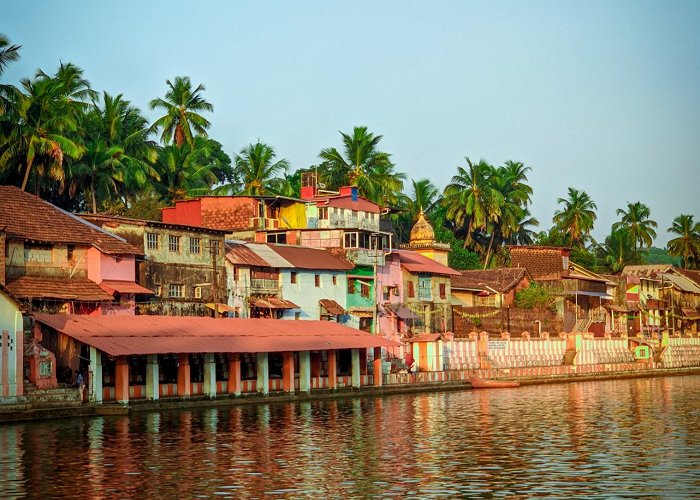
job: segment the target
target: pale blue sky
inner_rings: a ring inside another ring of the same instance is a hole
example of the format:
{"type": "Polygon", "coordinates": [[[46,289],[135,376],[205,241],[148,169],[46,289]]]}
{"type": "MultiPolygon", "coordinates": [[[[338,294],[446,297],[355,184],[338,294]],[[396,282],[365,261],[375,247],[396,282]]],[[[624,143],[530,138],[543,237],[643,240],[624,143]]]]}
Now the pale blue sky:
{"type": "Polygon", "coordinates": [[[466,156],[499,164],[512,158],[532,167],[530,181],[534,189],[533,214],[548,228],[559,197],[565,196],[568,185],[587,191],[600,208],[594,236],[602,238],[616,219],[615,209],[637,199],[649,205],[660,227],[657,244],[665,244],[673,217],[685,212],[700,217],[700,1],[520,2],[425,1],[279,2],[117,2],[39,1],[3,2],[0,31],[22,46],[22,59],[8,68],[4,80],[14,82],[38,69],[54,72],[60,60],[81,66],[94,89],[123,94],[150,117],[147,101],[165,93],[165,80],[181,74],[207,86],[205,96],[215,107],[210,135],[221,142],[230,156],[257,138],[268,143],[296,169],[314,164],[322,147],[340,146],[339,132],[363,124],[385,137],[380,146],[391,154],[399,170],[414,178],[428,177],[442,189],[466,156]]]}

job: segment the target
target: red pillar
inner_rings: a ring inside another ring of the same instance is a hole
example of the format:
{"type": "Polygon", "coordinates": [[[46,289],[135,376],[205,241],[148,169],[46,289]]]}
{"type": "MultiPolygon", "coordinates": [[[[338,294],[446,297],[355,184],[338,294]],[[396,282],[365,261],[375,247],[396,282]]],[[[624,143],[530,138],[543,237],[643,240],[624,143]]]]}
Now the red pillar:
{"type": "Polygon", "coordinates": [[[360,354],[360,373],[362,376],[367,375],[368,370],[367,369],[367,348],[363,348],[359,350],[360,354]]]}
{"type": "Polygon", "coordinates": [[[283,390],[290,393],[294,392],[294,359],[292,351],[284,351],[283,354],[283,390]]]}
{"type": "Polygon", "coordinates": [[[241,362],[239,353],[233,353],[229,355],[229,367],[228,371],[229,375],[228,384],[228,390],[229,394],[241,395],[241,362]]]}
{"type": "Polygon", "coordinates": [[[337,389],[337,363],[336,350],[327,350],[328,360],[328,385],[329,389],[337,389]]]}
{"type": "Polygon", "coordinates": [[[115,377],[115,400],[118,402],[129,402],[129,368],[127,356],[118,356],[116,360],[115,377]]]}
{"type": "Polygon", "coordinates": [[[177,396],[191,396],[190,371],[189,354],[180,354],[179,360],[178,373],[178,381],[177,396]]]}
{"type": "Polygon", "coordinates": [[[318,352],[311,352],[310,356],[311,360],[311,377],[316,378],[320,377],[321,370],[321,366],[320,353],[318,352]]]}
{"type": "Polygon", "coordinates": [[[374,386],[383,386],[382,365],[382,360],[381,347],[374,347],[374,359],[373,363],[374,371],[374,386]]]}

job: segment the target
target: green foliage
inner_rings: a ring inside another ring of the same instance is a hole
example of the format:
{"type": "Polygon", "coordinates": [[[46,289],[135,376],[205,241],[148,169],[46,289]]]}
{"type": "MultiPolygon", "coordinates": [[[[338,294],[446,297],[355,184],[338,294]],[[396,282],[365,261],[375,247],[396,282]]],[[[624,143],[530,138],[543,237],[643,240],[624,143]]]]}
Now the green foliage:
{"type": "Polygon", "coordinates": [[[553,308],[555,304],[554,297],[547,289],[533,282],[529,287],[516,292],[515,299],[515,306],[522,309],[543,308],[553,308]]]}
{"type": "Polygon", "coordinates": [[[561,209],[556,211],[553,218],[553,222],[560,231],[566,233],[567,237],[567,246],[572,246],[581,247],[586,243],[593,228],[597,215],[596,213],[597,207],[588,194],[584,191],[580,191],[572,187],[568,187],[568,198],[558,198],[558,204],[563,205],[561,209]]]}
{"type": "Polygon", "coordinates": [[[448,254],[448,263],[450,267],[457,270],[480,269],[482,266],[478,254],[464,248],[461,240],[456,237],[451,229],[447,225],[444,207],[437,207],[433,213],[432,220],[436,241],[442,243],[448,243],[451,248],[448,254]]]}
{"type": "Polygon", "coordinates": [[[692,215],[683,214],[675,218],[671,227],[667,231],[678,236],[668,242],[667,246],[669,254],[673,256],[680,257],[685,268],[697,268],[700,263],[700,222],[696,223],[692,215]]]}
{"type": "Polygon", "coordinates": [[[666,249],[655,247],[650,247],[642,253],[642,259],[645,264],[670,264],[676,266],[680,266],[681,262],[679,258],[671,256],[666,249]]]}

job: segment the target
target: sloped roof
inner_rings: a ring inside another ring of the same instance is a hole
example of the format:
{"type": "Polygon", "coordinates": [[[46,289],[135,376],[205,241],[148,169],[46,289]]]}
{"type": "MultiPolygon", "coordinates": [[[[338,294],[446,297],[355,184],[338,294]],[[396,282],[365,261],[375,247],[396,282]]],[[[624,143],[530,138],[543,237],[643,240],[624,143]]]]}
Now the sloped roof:
{"type": "Polygon", "coordinates": [[[333,322],[323,321],[295,321],[264,319],[152,316],[148,315],[124,316],[92,316],[35,314],[35,320],[112,356],[176,353],[250,353],[384,347],[395,347],[401,344],[333,322]]]}
{"type": "Polygon", "coordinates": [[[132,281],[118,280],[103,280],[99,285],[103,290],[111,295],[115,293],[138,294],[145,294],[154,295],[153,291],[140,285],[132,281]]]}
{"type": "Polygon", "coordinates": [[[6,287],[15,297],[26,299],[49,299],[72,300],[91,302],[109,301],[113,300],[112,295],[106,292],[97,284],[91,280],[85,279],[51,278],[22,276],[7,282],[6,287]]]}
{"type": "Polygon", "coordinates": [[[322,307],[331,315],[344,315],[345,311],[342,306],[335,301],[330,299],[321,299],[319,302],[322,307]]]}
{"type": "Polygon", "coordinates": [[[244,243],[226,241],[226,257],[232,264],[239,265],[262,267],[271,267],[269,263],[250,248],[250,246],[244,243]]]}
{"type": "Polygon", "coordinates": [[[354,265],[345,260],[335,256],[326,250],[299,246],[274,244],[267,245],[294,268],[300,269],[319,270],[328,270],[345,271],[353,269],[354,265]]]}
{"type": "Polygon", "coordinates": [[[82,213],[78,215],[83,219],[98,226],[103,227],[118,224],[147,227],[170,228],[174,228],[179,230],[203,233],[207,233],[219,236],[225,235],[227,231],[199,226],[186,225],[175,223],[141,219],[130,218],[126,217],[103,214],[96,214],[82,213]]]}
{"type": "Polygon", "coordinates": [[[394,253],[398,255],[400,260],[401,267],[412,273],[425,273],[452,276],[460,276],[459,272],[435,261],[416,252],[408,250],[394,250],[394,253]]]}
{"type": "Polygon", "coordinates": [[[142,251],[130,244],[126,240],[84,220],[76,215],[59,208],[34,195],[25,192],[14,186],[0,186],[0,226],[5,226],[5,231],[8,237],[22,240],[53,244],[58,243],[93,246],[105,254],[120,255],[142,255],[142,251]]]}
{"type": "Polygon", "coordinates": [[[474,270],[462,271],[460,276],[456,276],[451,279],[451,289],[462,290],[493,291],[488,288],[490,288],[499,292],[507,292],[519,284],[527,276],[527,272],[525,268],[500,268],[502,269],[474,270]]]}
{"type": "Polygon", "coordinates": [[[677,288],[685,292],[700,294],[700,285],[695,284],[692,280],[687,277],[683,275],[676,274],[670,273],[663,273],[659,275],[666,283],[671,283],[677,288]]]}
{"type": "Polygon", "coordinates": [[[535,280],[558,280],[569,272],[564,268],[562,257],[569,255],[569,249],[565,247],[533,246],[524,246],[509,246],[511,266],[515,268],[519,267],[527,269],[529,275],[535,280]]]}
{"type": "Polygon", "coordinates": [[[646,265],[627,265],[623,268],[622,273],[623,275],[634,276],[647,279],[658,279],[657,274],[667,272],[671,270],[673,266],[670,264],[648,264],[646,265]]]}
{"type": "Polygon", "coordinates": [[[673,272],[683,276],[690,280],[695,284],[700,287],[700,271],[696,270],[691,270],[674,267],[673,272]]]}
{"type": "Polygon", "coordinates": [[[358,196],[356,201],[352,201],[352,195],[341,195],[323,199],[315,199],[318,206],[326,206],[353,210],[358,211],[362,211],[370,213],[380,213],[380,209],[379,205],[364,198],[358,196]]]}

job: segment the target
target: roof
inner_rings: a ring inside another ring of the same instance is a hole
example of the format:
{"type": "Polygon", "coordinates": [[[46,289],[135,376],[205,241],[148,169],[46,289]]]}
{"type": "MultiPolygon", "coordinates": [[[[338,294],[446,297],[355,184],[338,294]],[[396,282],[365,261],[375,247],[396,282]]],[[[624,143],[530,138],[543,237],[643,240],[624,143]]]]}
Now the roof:
{"type": "Polygon", "coordinates": [[[441,337],[441,333],[425,333],[417,335],[407,340],[411,343],[418,342],[431,342],[439,340],[441,337]]]}
{"type": "Polygon", "coordinates": [[[328,206],[330,207],[347,209],[357,211],[362,211],[372,213],[380,213],[381,211],[379,205],[364,198],[358,196],[356,201],[353,202],[352,195],[340,195],[324,199],[315,199],[318,206],[328,206]]]}
{"type": "Polygon", "coordinates": [[[184,231],[201,232],[224,236],[228,231],[218,229],[214,229],[201,226],[196,226],[167,222],[131,218],[119,216],[115,216],[106,214],[96,214],[80,213],[79,216],[87,221],[102,227],[112,225],[115,223],[147,227],[172,228],[184,231]]]}
{"type": "Polygon", "coordinates": [[[398,255],[400,260],[401,266],[408,271],[412,273],[425,273],[452,276],[460,276],[459,272],[435,261],[416,252],[407,250],[394,250],[394,253],[398,255]]]}
{"type": "Polygon", "coordinates": [[[247,244],[242,243],[226,241],[226,257],[233,265],[242,265],[262,267],[271,267],[269,263],[255,252],[247,244]]]}
{"type": "Polygon", "coordinates": [[[99,285],[104,291],[112,295],[116,292],[120,293],[135,294],[154,294],[154,292],[132,281],[114,280],[103,280],[99,285]]]}
{"type": "Polygon", "coordinates": [[[485,291],[493,292],[494,290],[501,293],[507,292],[516,286],[527,277],[527,271],[523,268],[503,268],[499,269],[462,271],[460,276],[456,276],[451,279],[451,286],[453,290],[462,290],[485,291]]]}
{"type": "Polygon", "coordinates": [[[319,303],[329,314],[334,315],[344,315],[345,311],[343,307],[335,301],[330,299],[320,299],[319,303]]]}
{"type": "Polygon", "coordinates": [[[397,347],[399,343],[333,322],[323,321],[300,321],[264,319],[152,316],[148,315],[124,316],[92,316],[35,314],[35,320],[112,356],[176,353],[250,353],[384,347],[397,347]]]}
{"type": "Polygon", "coordinates": [[[68,244],[79,244],[87,246],[93,246],[105,254],[120,255],[142,255],[142,251],[130,244],[126,240],[84,220],[76,215],[59,208],[34,195],[25,192],[14,186],[0,186],[0,226],[5,226],[6,237],[16,239],[53,244],[59,243],[68,244]]]}
{"type": "Polygon", "coordinates": [[[685,276],[677,274],[669,273],[660,273],[660,278],[667,283],[671,282],[670,283],[674,286],[682,291],[691,293],[700,294],[700,286],[696,284],[690,279],[685,276]]]}
{"type": "Polygon", "coordinates": [[[673,270],[674,272],[683,276],[690,280],[694,283],[700,287],[700,271],[696,270],[692,270],[674,267],[673,270]]]}
{"type": "Polygon", "coordinates": [[[292,267],[299,269],[347,271],[355,268],[353,264],[345,260],[335,256],[326,250],[299,246],[274,244],[267,245],[276,253],[285,260],[290,263],[292,267]]]}
{"type": "Polygon", "coordinates": [[[6,287],[15,297],[26,299],[50,299],[73,300],[91,302],[110,301],[113,299],[112,295],[105,292],[99,285],[92,281],[87,279],[52,278],[23,276],[7,282],[6,287]]]}
{"type": "Polygon", "coordinates": [[[299,309],[300,307],[291,301],[287,300],[279,299],[272,297],[262,298],[254,299],[252,303],[253,306],[258,308],[277,309],[299,309]]]}
{"type": "Polygon", "coordinates": [[[531,246],[509,246],[511,262],[511,267],[518,268],[518,267],[525,268],[530,276],[535,280],[557,280],[569,272],[564,268],[562,257],[568,255],[569,249],[565,247],[531,246]]]}
{"type": "Polygon", "coordinates": [[[670,264],[648,264],[646,265],[627,265],[623,268],[622,273],[624,275],[633,276],[646,279],[658,279],[656,274],[667,272],[671,270],[673,266],[670,264]]]}

